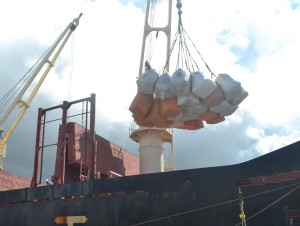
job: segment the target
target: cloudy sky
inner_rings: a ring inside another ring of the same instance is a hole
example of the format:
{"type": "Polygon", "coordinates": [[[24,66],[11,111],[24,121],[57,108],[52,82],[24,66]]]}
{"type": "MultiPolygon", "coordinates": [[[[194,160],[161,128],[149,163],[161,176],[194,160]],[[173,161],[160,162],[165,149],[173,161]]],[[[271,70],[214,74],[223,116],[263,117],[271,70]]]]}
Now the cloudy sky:
{"type": "MultiPolygon", "coordinates": [[[[63,100],[75,100],[87,97],[94,92],[97,98],[96,133],[138,156],[138,145],[128,138],[128,129],[132,122],[131,114],[128,108],[136,92],[136,78],[138,74],[145,16],[146,0],[111,0],[107,1],[71,0],[52,0],[51,2],[43,0],[11,0],[1,4],[0,23],[1,27],[0,46],[0,96],[1,98],[47,49],[69,23],[82,12],[80,24],[69,41],[27,112],[8,142],[5,170],[27,177],[32,176],[36,126],[37,109],[61,104],[63,100]]],[[[300,0],[294,0],[230,0],[224,1],[182,0],[183,26],[214,73],[222,72],[230,74],[233,78],[241,82],[243,86],[250,94],[234,114],[226,118],[226,121],[215,125],[207,125],[202,129],[195,131],[174,130],[175,165],[177,170],[240,163],[262,155],[299,140],[300,130],[300,109],[298,105],[300,34],[299,28],[300,14],[300,0]]],[[[45,155],[46,177],[51,177],[56,150],[50,150],[45,155]]],[[[156,23],[164,25],[166,16],[165,1],[161,1],[162,7],[157,7],[156,23]]],[[[159,35],[156,46],[152,48],[153,57],[162,55],[165,51],[159,40],[164,35],[159,35]]],[[[175,33],[177,22],[177,10],[173,1],[173,19],[172,34],[175,33]]],[[[48,131],[49,142],[55,143],[57,136],[57,128],[48,131]]],[[[159,70],[164,66],[165,60],[158,59],[154,66],[159,70]]]]}

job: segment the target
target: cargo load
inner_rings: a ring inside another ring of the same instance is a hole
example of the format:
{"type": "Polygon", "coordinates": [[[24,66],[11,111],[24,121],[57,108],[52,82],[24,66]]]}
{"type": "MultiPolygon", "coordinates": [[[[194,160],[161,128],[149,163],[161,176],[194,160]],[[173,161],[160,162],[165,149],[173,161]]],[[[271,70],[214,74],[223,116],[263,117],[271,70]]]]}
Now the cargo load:
{"type": "Polygon", "coordinates": [[[171,91],[173,95],[185,95],[189,94],[190,90],[190,74],[184,70],[180,68],[176,70],[171,77],[170,81],[170,85],[171,91]]]}
{"type": "Polygon", "coordinates": [[[129,108],[136,123],[141,126],[158,127],[185,129],[196,129],[203,128],[204,124],[196,121],[204,121],[208,124],[215,124],[224,121],[226,117],[232,115],[238,108],[240,103],[248,96],[248,92],[244,90],[240,83],[227,74],[219,74],[213,78],[206,78],[199,70],[191,73],[179,68],[170,76],[168,72],[164,72],[159,77],[157,72],[152,69],[143,73],[137,81],[138,91],[129,108]]]}
{"type": "Polygon", "coordinates": [[[197,71],[193,73],[192,74],[192,92],[197,96],[203,99],[207,98],[207,97],[213,93],[216,88],[216,84],[212,80],[208,78],[204,78],[203,74],[201,72],[197,71]]]}
{"type": "Polygon", "coordinates": [[[140,76],[136,82],[137,83],[138,91],[139,93],[146,94],[153,94],[155,86],[156,83],[159,78],[159,74],[153,69],[149,69],[151,70],[147,71],[140,76]]]}
{"type": "Polygon", "coordinates": [[[166,72],[162,74],[157,81],[155,87],[155,95],[157,99],[163,100],[168,99],[172,97],[172,93],[170,87],[170,75],[166,72]]]}

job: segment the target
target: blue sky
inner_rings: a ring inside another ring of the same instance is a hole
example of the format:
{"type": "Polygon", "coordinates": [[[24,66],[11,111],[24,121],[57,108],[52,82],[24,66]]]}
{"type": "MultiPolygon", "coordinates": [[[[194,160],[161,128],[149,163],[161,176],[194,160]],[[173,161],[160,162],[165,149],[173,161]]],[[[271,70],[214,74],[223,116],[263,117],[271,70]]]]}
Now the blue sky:
{"type": "Polygon", "coordinates": [[[295,10],[299,8],[300,4],[300,2],[297,0],[290,0],[290,3],[293,10],[295,10]]]}
{"type": "Polygon", "coordinates": [[[141,9],[145,11],[146,9],[147,1],[143,0],[120,0],[121,3],[125,5],[128,5],[130,3],[141,9]]]}
{"type": "MultiPolygon", "coordinates": [[[[227,73],[240,82],[250,94],[233,115],[228,117],[225,122],[215,125],[211,125],[196,131],[174,130],[175,161],[176,169],[182,169],[232,164],[243,162],[269,152],[298,140],[300,136],[298,97],[297,93],[300,70],[298,65],[300,48],[300,33],[299,28],[300,14],[299,1],[279,0],[248,0],[238,1],[232,0],[224,1],[182,0],[183,22],[186,30],[212,70],[216,73],[222,72],[227,73]]],[[[31,0],[26,1],[12,0],[3,4],[0,20],[1,25],[0,50],[1,95],[18,80],[52,43],[71,20],[83,12],[80,23],[72,38],[68,43],[29,109],[9,141],[5,166],[8,171],[31,178],[32,171],[37,111],[39,107],[47,107],[57,105],[68,99],[68,87],[70,80],[70,70],[72,73],[71,100],[81,99],[96,92],[97,100],[96,133],[137,155],[138,145],[128,138],[128,129],[133,120],[128,108],[136,92],[136,78],[138,74],[145,15],[145,1],[116,0],[100,1],[68,0],[64,1],[54,0],[45,8],[45,1],[31,0]],[[73,63],[71,68],[70,59],[73,54],[73,63]]],[[[159,57],[166,48],[158,39],[155,49],[154,66],[159,70],[164,66],[165,60],[159,57]]],[[[166,1],[161,1],[162,5],[157,7],[156,22],[164,21],[166,1]]],[[[177,10],[173,1],[173,19],[172,32],[174,35],[177,24],[177,10]]],[[[54,162],[55,156],[49,154],[47,162],[54,162]]],[[[57,131],[53,130],[52,136],[55,141],[57,131]]],[[[50,163],[48,175],[51,175],[50,163]]]]}

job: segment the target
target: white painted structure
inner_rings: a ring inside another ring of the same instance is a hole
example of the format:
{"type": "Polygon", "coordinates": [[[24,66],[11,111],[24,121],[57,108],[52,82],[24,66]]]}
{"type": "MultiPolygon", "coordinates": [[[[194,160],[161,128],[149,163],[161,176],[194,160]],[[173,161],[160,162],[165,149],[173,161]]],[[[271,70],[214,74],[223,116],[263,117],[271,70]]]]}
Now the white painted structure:
{"type": "Polygon", "coordinates": [[[141,137],[139,144],[140,162],[140,172],[141,174],[148,173],[163,172],[164,170],[163,154],[162,141],[162,135],[160,130],[155,130],[151,129],[141,137]]]}
{"type": "Polygon", "coordinates": [[[139,143],[140,171],[141,174],[161,172],[167,171],[171,171],[175,169],[174,162],[173,139],[173,129],[150,128],[142,127],[134,123],[133,122],[129,130],[129,134],[131,139],[139,143]],[[164,157],[164,151],[163,145],[166,144],[170,145],[170,151],[169,156],[164,157]]]}
{"type": "MultiPolygon", "coordinates": [[[[167,170],[174,169],[173,138],[172,134],[169,130],[157,128],[151,128],[141,127],[135,128],[135,123],[131,126],[129,133],[130,138],[139,143],[140,163],[140,173],[142,174],[160,172],[164,172],[163,143],[167,142],[167,143],[171,144],[171,155],[172,157],[171,166],[167,166],[167,170]]],[[[168,22],[167,26],[162,28],[156,27],[151,27],[148,22],[149,15],[150,9],[150,0],[148,0],[147,5],[144,31],[142,49],[140,63],[139,76],[143,73],[145,49],[146,40],[150,32],[154,32],[161,31],[165,33],[167,37],[167,42],[166,55],[168,56],[170,49],[171,27],[172,4],[172,0],[169,0],[168,15],[168,22]]]]}

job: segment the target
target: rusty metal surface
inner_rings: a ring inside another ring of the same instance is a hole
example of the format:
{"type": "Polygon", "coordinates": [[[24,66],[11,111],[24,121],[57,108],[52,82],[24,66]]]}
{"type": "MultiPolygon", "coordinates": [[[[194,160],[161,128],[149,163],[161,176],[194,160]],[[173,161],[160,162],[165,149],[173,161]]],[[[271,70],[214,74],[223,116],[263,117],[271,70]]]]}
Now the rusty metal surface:
{"type": "MultiPolygon", "coordinates": [[[[185,225],[212,225],[221,226],[236,225],[240,222],[239,213],[238,193],[235,182],[239,179],[259,176],[263,176],[300,170],[300,141],[274,152],[247,162],[236,165],[186,170],[172,172],[149,174],[108,179],[103,179],[57,185],[38,187],[31,189],[23,189],[14,191],[0,192],[0,225],[22,225],[27,226],[56,225],[54,220],[60,216],[86,216],[88,220],[84,225],[158,225],[170,225],[174,226],[185,225]]],[[[289,210],[300,210],[300,189],[296,189],[300,181],[287,181],[282,183],[251,187],[245,187],[243,191],[245,207],[246,220],[271,204],[273,205],[246,222],[248,226],[266,225],[281,226],[289,225],[287,214],[289,210]]]]}
{"type": "MultiPolygon", "coordinates": [[[[109,171],[111,171],[122,176],[134,175],[139,174],[139,158],[126,150],[113,143],[98,135],[95,135],[97,156],[96,157],[96,172],[98,172],[102,175],[108,176],[109,171]]],[[[66,181],[79,181],[79,176],[77,168],[80,166],[81,160],[84,167],[90,168],[93,164],[93,158],[91,136],[90,132],[81,126],[75,123],[67,123],[66,130],[68,138],[68,144],[67,148],[68,156],[68,160],[66,166],[66,181]],[[71,172],[75,170],[75,173],[71,172]]]]}
{"type": "Polygon", "coordinates": [[[108,177],[134,175],[139,174],[139,158],[115,144],[102,137],[95,134],[95,94],[91,94],[90,97],[70,102],[64,100],[63,104],[44,109],[40,108],[38,115],[34,170],[31,187],[40,185],[43,171],[43,151],[45,146],[44,141],[45,136],[44,132],[46,123],[60,120],[58,139],[57,144],[52,144],[57,146],[56,160],[54,174],[51,178],[52,182],[59,184],[63,184],[69,182],[78,182],[83,180],[96,179],[108,177]],[[68,115],[68,111],[73,104],[77,104],[82,102],[86,109],[78,115],[82,116],[84,122],[80,125],[74,122],[67,122],[68,115]],[[48,111],[62,109],[62,117],[58,119],[46,121],[46,114],[48,111]]]}
{"type": "Polygon", "coordinates": [[[15,189],[25,188],[30,186],[30,180],[29,178],[25,178],[14,174],[3,171],[0,171],[0,191],[3,191],[15,189]]]}

